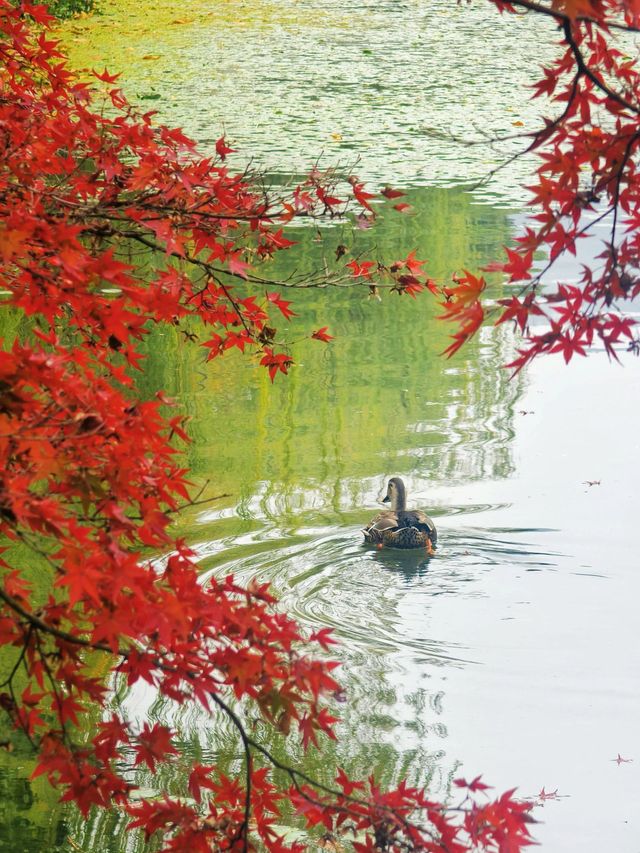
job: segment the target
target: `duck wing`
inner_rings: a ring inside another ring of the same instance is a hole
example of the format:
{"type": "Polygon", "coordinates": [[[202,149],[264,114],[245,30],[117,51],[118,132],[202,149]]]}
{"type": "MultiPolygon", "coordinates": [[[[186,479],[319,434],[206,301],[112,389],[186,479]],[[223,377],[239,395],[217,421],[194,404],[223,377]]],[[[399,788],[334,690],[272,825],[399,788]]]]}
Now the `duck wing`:
{"type": "Polygon", "coordinates": [[[404,511],[398,514],[398,520],[397,522],[399,527],[414,527],[428,534],[430,540],[434,547],[437,542],[437,532],[435,524],[431,518],[423,512],[419,510],[414,510],[410,511],[404,511]]]}
{"type": "Polygon", "coordinates": [[[377,515],[363,530],[364,536],[373,531],[381,532],[390,530],[397,529],[399,525],[398,514],[394,511],[388,510],[390,511],[384,511],[377,515]]]}

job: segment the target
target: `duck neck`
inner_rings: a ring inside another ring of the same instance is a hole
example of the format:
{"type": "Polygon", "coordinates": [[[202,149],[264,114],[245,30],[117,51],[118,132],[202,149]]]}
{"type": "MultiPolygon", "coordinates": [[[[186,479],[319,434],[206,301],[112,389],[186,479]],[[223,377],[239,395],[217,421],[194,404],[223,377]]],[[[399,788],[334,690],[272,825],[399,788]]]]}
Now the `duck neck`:
{"type": "Polygon", "coordinates": [[[398,479],[396,482],[396,490],[393,496],[391,509],[394,511],[402,511],[406,510],[406,493],[404,483],[398,479]]]}

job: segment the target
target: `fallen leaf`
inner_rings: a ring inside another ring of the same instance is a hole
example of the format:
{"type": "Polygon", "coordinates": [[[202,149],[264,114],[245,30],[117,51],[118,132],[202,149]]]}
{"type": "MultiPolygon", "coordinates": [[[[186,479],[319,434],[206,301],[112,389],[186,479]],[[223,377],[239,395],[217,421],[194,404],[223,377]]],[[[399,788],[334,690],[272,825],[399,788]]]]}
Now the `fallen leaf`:
{"type": "Polygon", "coordinates": [[[380,193],[388,199],[392,199],[401,197],[405,195],[405,193],[398,190],[396,190],[391,187],[387,185],[380,193]]]}

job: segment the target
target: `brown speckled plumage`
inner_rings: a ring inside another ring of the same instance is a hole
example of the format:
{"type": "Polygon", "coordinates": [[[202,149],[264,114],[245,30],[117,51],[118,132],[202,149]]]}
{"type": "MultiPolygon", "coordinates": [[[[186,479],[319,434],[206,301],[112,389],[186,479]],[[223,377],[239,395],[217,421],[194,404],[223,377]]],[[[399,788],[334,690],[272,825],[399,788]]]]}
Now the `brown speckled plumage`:
{"type": "Polygon", "coordinates": [[[426,548],[430,553],[435,549],[437,541],[437,532],[433,520],[420,510],[406,510],[406,493],[403,481],[399,478],[392,478],[389,482],[387,494],[384,501],[391,503],[391,509],[379,513],[362,532],[366,542],[395,548],[408,549],[426,548]]]}

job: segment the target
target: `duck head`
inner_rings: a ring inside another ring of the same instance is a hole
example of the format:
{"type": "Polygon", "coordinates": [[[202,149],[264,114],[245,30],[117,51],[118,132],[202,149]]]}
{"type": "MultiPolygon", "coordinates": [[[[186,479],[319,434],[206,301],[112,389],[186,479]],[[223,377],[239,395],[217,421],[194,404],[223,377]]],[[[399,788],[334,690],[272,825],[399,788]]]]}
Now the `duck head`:
{"type": "Polygon", "coordinates": [[[406,509],[406,491],[403,481],[398,477],[392,477],[389,482],[386,496],[383,498],[383,502],[390,504],[390,508],[395,511],[401,511],[406,509]]]}

